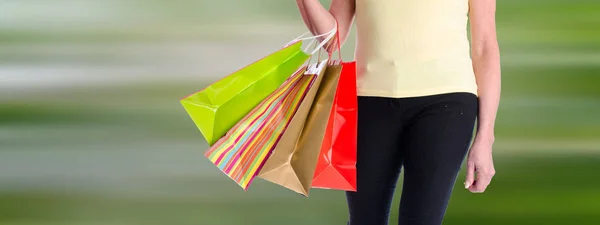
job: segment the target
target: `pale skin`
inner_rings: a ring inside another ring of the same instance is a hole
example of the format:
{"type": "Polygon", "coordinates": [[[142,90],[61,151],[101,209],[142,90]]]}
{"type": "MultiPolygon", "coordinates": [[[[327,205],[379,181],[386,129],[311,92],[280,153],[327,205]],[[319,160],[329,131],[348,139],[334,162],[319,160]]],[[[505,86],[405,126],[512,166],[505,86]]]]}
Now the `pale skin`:
{"type": "MultiPolygon", "coordinates": [[[[478,88],[479,106],[477,129],[467,160],[467,173],[465,181],[465,188],[474,193],[483,193],[489,185],[495,173],[492,154],[492,147],[495,139],[494,128],[500,98],[501,82],[500,55],[496,32],[495,12],[496,8],[496,0],[469,0],[469,21],[471,25],[471,58],[478,88]]],[[[322,34],[331,30],[337,23],[340,40],[342,46],[348,36],[355,15],[355,0],[332,0],[328,11],[318,0],[296,0],[303,19],[309,30],[314,34],[322,34]]],[[[326,47],[330,51],[336,47],[333,41],[326,47]]]]}

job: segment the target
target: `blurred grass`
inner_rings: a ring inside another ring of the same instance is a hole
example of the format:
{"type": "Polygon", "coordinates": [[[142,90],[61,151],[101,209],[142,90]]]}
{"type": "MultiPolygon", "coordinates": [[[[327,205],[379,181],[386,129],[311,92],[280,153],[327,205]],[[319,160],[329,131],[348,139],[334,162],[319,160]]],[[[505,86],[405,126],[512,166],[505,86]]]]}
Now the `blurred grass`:
{"type": "MultiPolygon", "coordinates": [[[[220,225],[256,224],[344,224],[346,213],[343,193],[334,191],[316,190],[306,199],[281,188],[259,181],[247,192],[243,192],[203,158],[202,151],[208,147],[179,104],[178,99],[202,87],[223,74],[213,74],[207,69],[197,73],[202,79],[174,78],[166,82],[141,81],[137,83],[90,87],[75,85],[61,89],[46,90],[33,88],[21,94],[0,95],[0,224],[14,225],[89,224],[183,224],[220,225]]],[[[487,194],[473,195],[460,188],[464,174],[459,177],[446,219],[445,224],[507,224],[592,225],[600,222],[600,184],[594,173],[600,169],[600,88],[600,29],[600,2],[593,0],[507,0],[498,2],[498,29],[503,59],[503,97],[497,124],[496,165],[498,173],[487,194]]],[[[304,29],[293,1],[268,0],[254,1],[225,0],[217,1],[188,0],[160,1],[27,0],[0,2],[0,78],[13,78],[1,73],[12,66],[40,67],[62,63],[107,67],[115,64],[146,63],[139,54],[131,57],[94,50],[79,52],[46,51],[39,47],[81,45],[116,46],[140,43],[152,44],[198,42],[209,45],[216,43],[242,43],[250,45],[293,37],[304,29]]],[[[349,44],[344,56],[350,58],[353,47],[349,44]]],[[[55,76],[50,73],[30,76],[55,76]]],[[[392,221],[396,221],[397,213],[392,213],[392,221]]],[[[209,56],[215,52],[200,52],[209,56]]]]}
{"type": "MultiPolygon", "coordinates": [[[[323,190],[312,191],[309,200],[272,185],[259,181],[247,192],[243,192],[230,181],[224,178],[212,179],[199,179],[195,177],[176,177],[157,181],[156,185],[150,183],[126,195],[91,194],[68,191],[61,193],[38,191],[18,191],[1,194],[0,201],[7,203],[0,207],[0,216],[4,223],[27,224],[192,224],[227,225],[249,224],[343,224],[345,219],[344,196],[339,192],[323,190]],[[186,190],[179,193],[175,190],[186,190]]],[[[457,184],[446,219],[446,224],[544,224],[569,225],[573,224],[594,225],[599,220],[600,194],[597,190],[599,183],[597,179],[589,180],[599,168],[598,158],[526,156],[515,160],[502,160],[497,166],[499,173],[486,195],[472,195],[457,184]]],[[[398,218],[395,212],[392,217],[392,222],[398,218]]]]}

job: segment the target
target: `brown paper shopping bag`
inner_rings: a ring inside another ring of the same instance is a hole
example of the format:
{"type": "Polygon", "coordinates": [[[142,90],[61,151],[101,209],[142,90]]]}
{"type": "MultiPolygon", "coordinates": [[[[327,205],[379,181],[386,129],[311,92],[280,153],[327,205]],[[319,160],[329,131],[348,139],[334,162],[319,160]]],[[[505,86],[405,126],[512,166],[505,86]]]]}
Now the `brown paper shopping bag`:
{"type": "Polygon", "coordinates": [[[340,73],[341,66],[334,66],[328,65],[324,71],[320,87],[316,91],[314,101],[309,105],[309,101],[305,101],[296,114],[301,116],[294,117],[275,148],[272,154],[262,168],[259,174],[259,177],[266,180],[307,196],[311,186],[322,143],[327,126],[335,95],[340,73]]]}

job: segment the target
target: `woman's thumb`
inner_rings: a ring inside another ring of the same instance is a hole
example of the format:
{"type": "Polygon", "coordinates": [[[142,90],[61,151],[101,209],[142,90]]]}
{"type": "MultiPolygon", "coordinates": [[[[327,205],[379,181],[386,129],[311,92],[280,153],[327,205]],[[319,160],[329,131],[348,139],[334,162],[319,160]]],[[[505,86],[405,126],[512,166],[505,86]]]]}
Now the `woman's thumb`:
{"type": "Polygon", "coordinates": [[[475,173],[475,167],[474,163],[467,162],[467,168],[465,184],[465,189],[468,189],[474,183],[475,173]]]}

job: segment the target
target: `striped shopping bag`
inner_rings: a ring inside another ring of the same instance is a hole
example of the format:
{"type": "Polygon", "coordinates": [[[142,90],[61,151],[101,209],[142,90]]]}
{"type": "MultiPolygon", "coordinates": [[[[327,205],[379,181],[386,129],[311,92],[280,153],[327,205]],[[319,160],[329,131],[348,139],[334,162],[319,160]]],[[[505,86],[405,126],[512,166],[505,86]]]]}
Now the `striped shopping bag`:
{"type": "Polygon", "coordinates": [[[264,100],[231,129],[220,139],[205,152],[205,156],[223,172],[246,190],[276,145],[286,128],[305,99],[312,101],[314,96],[306,96],[310,89],[314,88],[318,88],[318,75],[309,74],[305,74],[306,68],[303,68],[290,77],[282,86],[264,100]]]}

